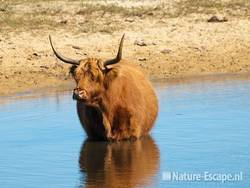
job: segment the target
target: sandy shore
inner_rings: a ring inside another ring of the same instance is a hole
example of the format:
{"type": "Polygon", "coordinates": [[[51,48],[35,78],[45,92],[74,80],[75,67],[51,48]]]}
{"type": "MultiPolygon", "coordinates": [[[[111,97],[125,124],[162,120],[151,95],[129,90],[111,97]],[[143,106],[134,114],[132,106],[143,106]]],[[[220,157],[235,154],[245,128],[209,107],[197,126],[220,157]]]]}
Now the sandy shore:
{"type": "MultiPolygon", "coordinates": [[[[78,59],[89,57],[109,58],[115,55],[121,35],[125,32],[126,36],[123,51],[123,58],[132,63],[139,65],[151,79],[169,79],[218,74],[246,74],[250,73],[250,18],[248,14],[243,14],[245,5],[229,12],[225,9],[203,13],[198,12],[174,16],[163,14],[175,5],[174,2],[162,5],[160,0],[153,3],[147,1],[143,5],[138,2],[134,4],[116,1],[115,6],[124,8],[118,10],[109,8],[103,13],[102,9],[109,5],[102,5],[102,1],[98,2],[104,7],[98,11],[91,13],[80,12],[89,5],[84,4],[79,7],[79,1],[73,1],[70,5],[63,1],[54,2],[46,1],[39,1],[25,4],[18,1],[8,5],[12,9],[1,11],[0,5],[0,16],[5,17],[0,23],[0,95],[9,95],[19,92],[27,92],[48,87],[55,88],[73,87],[73,82],[69,75],[69,66],[58,61],[53,54],[48,41],[48,34],[52,35],[55,45],[64,55],[78,59]],[[26,19],[30,24],[18,22],[11,23],[8,19],[8,11],[15,15],[17,20],[19,15],[26,19]],[[224,22],[206,22],[214,14],[227,17],[228,21],[224,22]],[[29,16],[34,14],[44,16],[39,26],[39,21],[33,23],[29,16]],[[144,8],[144,12],[139,9],[134,12],[125,12],[127,6],[136,6],[144,8]],[[57,21],[51,24],[47,18],[57,21]],[[95,23],[98,27],[92,28],[95,23]],[[87,25],[84,31],[80,30],[87,25]],[[117,28],[113,26],[117,23],[117,28]],[[42,11],[49,10],[47,13],[42,11]]],[[[114,2],[110,1],[112,8],[114,2]]]]}

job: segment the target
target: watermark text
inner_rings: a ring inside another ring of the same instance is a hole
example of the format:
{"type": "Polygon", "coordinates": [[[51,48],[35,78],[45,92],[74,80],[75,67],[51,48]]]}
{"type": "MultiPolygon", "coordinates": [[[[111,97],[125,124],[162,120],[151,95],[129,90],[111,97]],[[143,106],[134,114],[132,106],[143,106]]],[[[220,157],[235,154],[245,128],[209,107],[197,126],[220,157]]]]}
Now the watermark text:
{"type": "Polygon", "coordinates": [[[196,181],[215,182],[225,183],[226,182],[239,182],[243,180],[243,172],[227,173],[218,173],[206,171],[198,173],[181,172],[177,172],[173,171],[172,172],[168,171],[167,172],[163,172],[162,177],[163,181],[192,181],[192,182],[196,181]]]}

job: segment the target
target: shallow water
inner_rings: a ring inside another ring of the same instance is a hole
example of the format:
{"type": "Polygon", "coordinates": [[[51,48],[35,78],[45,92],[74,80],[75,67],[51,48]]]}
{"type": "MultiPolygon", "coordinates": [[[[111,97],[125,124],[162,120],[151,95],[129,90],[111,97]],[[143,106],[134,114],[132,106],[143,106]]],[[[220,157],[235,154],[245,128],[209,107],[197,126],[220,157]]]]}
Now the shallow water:
{"type": "Polygon", "coordinates": [[[102,187],[213,187],[250,187],[250,80],[226,80],[213,82],[206,81],[191,83],[179,83],[173,84],[155,83],[160,105],[160,110],[158,118],[150,137],[134,142],[107,143],[103,142],[85,142],[86,137],[81,127],[76,114],[75,103],[72,99],[71,92],[44,94],[37,98],[22,98],[18,99],[6,98],[0,98],[0,187],[6,188],[13,187],[102,187]],[[179,177],[185,173],[190,174],[203,174],[207,172],[214,174],[241,174],[239,181],[222,182],[217,179],[212,181],[198,180],[186,181],[179,177]],[[171,180],[167,180],[171,174],[171,180]]]}

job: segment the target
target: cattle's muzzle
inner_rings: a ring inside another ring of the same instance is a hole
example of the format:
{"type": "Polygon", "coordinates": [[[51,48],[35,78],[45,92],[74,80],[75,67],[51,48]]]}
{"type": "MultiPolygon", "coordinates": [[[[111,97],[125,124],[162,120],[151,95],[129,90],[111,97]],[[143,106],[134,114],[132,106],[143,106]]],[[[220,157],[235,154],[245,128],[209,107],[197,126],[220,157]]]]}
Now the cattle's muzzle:
{"type": "Polygon", "coordinates": [[[84,90],[80,90],[76,88],[75,90],[74,88],[73,95],[73,100],[87,100],[87,92],[84,90]]]}
{"type": "Polygon", "coordinates": [[[80,99],[79,95],[74,92],[73,93],[73,100],[80,100],[80,99]]]}

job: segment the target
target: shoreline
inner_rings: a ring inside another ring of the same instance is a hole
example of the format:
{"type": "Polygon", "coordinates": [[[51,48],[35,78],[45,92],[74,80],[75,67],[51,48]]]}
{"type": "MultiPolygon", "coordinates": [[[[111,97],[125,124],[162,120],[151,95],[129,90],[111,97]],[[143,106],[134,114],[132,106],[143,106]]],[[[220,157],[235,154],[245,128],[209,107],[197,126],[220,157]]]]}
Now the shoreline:
{"type": "MultiPolygon", "coordinates": [[[[187,76],[172,78],[159,78],[149,79],[153,85],[155,87],[163,85],[164,86],[170,85],[187,84],[206,82],[219,82],[237,80],[250,80],[250,73],[217,73],[219,74],[197,75],[187,76]]],[[[9,99],[31,98],[36,98],[40,96],[58,93],[68,92],[73,90],[74,86],[74,80],[72,79],[73,80],[68,80],[63,82],[59,85],[55,86],[49,86],[49,85],[41,87],[23,89],[22,91],[18,91],[5,94],[0,94],[0,103],[4,101],[2,100],[9,99]]]]}

